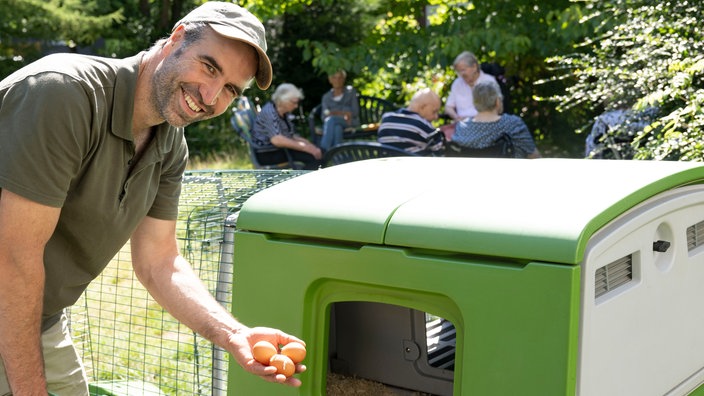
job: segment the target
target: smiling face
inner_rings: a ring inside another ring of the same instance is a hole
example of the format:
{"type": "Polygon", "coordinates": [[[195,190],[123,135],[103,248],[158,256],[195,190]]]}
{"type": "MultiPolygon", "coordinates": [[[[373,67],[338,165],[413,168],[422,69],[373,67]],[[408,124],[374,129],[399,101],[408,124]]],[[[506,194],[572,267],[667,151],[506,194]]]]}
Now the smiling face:
{"type": "Polygon", "coordinates": [[[256,52],[250,45],[220,36],[208,27],[202,30],[202,37],[190,42],[184,41],[184,27],[179,27],[168,40],[165,46],[166,55],[155,71],[152,79],[151,104],[163,119],[171,125],[178,127],[183,127],[194,122],[214,117],[224,113],[230,105],[250,83],[257,69],[258,59],[256,52]]]}
{"type": "Polygon", "coordinates": [[[460,62],[454,67],[457,74],[460,77],[471,87],[476,83],[480,75],[479,65],[468,65],[464,62],[460,62]]]}

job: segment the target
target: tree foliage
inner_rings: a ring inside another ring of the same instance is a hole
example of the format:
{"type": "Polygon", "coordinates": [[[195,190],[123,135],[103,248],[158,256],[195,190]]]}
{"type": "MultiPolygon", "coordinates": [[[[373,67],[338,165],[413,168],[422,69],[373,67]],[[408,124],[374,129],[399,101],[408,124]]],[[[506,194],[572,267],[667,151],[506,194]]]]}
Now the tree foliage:
{"type": "MultiPolygon", "coordinates": [[[[360,42],[365,36],[364,24],[360,22],[365,18],[365,5],[360,6],[357,0],[338,0],[333,2],[315,2],[288,8],[282,14],[269,18],[266,22],[269,50],[274,72],[274,85],[284,82],[290,82],[303,89],[305,94],[304,105],[307,110],[318,104],[323,93],[330,88],[325,73],[329,70],[318,67],[309,60],[299,46],[300,42],[310,40],[333,40],[336,45],[344,47],[360,42]]],[[[343,64],[338,66],[350,71],[349,64],[343,64]]]]}
{"type": "Polygon", "coordinates": [[[66,0],[0,0],[0,36],[0,78],[6,75],[43,55],[51,45],[62,43],[70,49],[95,43],[109,27],[124,20],[120,9],[116,8],[106,13],[99,13],[99,7],[96,1],[66,0]]]}
{"type": "MultiPolygon", "coordinates": [[[[696,2],[684,0],[670,1],[638,0],[612,0],[607,2],[588,0],[584,8],[591,11],[586,18],[600,22],[593,36],[576,49],[580,52],[552,59],[564,77],[570,81],[565,94],[554,97],[564,112],[583,107],[599,111],[627,106],[639,111],[653,107],[659,112],[656,120],[635,136],[630,148],[638,159],[702,160],[704,152],[704,35],[701,28],[704,17],[704,9],[696,2]]],[[[617,129],[614,134],[622,133],[617,129]]]]}
{"type": "MultiPolygon", "coordinates": [[[[573,132],[583,128],[611,103],[631,103],[640,108],[657,106],[661,116],[634,141],[638,158],[701,159],[701,130],[702,38],[697,23],[702,20],[702,8],[688,1],[620,0],[497,0],[491,3],[457,0],[241,0],[236,1],[262,19],[267,29],[270,56],[274,65],[274,85],[289,81],[305,89],[304,111],[310,110],[329,87],[325,74],[341,68],[348,71],[349,81],[365,94],[383,97],[402,106],[418,88],[429,86],[445,98],[455,75],[450,65],[457,54],[469,49],[483,62],[495,62],[504,67],[513,111],[525,119],[547,155],[572,156],[581,154],[581,138],[573,132]],[[545,150],[546,144],[556,148],[551,152],[545,150]]],[[[0,0],[0,77],[42,55],[47,41],[60,40],[75,48],[99,41],[98,54],[122,58],[149,47],[154,41],[169,34],[174,23],[203,0],[0,0]]],[[[190,127],[197,141],[212,143],[205,136],[228,126],[226,120],[190,127]]],[[[247,93],[263,102],[273,90],[262,92],[255,88],[247,93]]],[[[205,151],[207,147],[194,146],[195,151],[205,151]]]]}

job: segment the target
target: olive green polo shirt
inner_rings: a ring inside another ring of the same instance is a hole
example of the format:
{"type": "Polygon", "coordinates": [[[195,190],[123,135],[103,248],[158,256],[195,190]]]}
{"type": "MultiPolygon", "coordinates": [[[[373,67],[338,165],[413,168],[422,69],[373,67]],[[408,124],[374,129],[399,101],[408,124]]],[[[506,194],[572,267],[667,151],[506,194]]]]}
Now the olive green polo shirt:
{"type": "Polygon", "coordinates": [[[132,164],[135,152],[131,130],[135,89],[141,55],[125,59],[111,59],[69,54],[58,54],[45,57],[0,81],[0,187],[42,204],[61,208],[61,214],[54,233],[46,246],[44,257],[46,276],[43,317],[46,323],[64,308],[73,304],[92,280],[98,275],[126,242],[136,227],[146,215],[161,219],[176,219],[182,178],[188,155],[183,129],[163,124],[158,126],[154,137],[137,163],[132,164]]]}

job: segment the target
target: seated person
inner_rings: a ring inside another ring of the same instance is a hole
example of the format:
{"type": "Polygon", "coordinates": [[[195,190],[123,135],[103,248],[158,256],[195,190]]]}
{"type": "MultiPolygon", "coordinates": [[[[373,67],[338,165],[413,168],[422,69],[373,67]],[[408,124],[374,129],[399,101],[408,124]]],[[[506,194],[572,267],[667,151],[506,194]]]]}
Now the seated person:
{"type": "Polygon", "coordinates": [[[346,73],[343,69],[327,77],[332,89],[323,95],[321,103],[321,116],[323,120],[323,135],[319,146],[326,152],[330,147],[342,143],[344,131],[350,129],[354,129],[360,126],[358,93],[352,86],[346,85],[346,73]]]}
{"type": "Polygon", "coordinates": [[[585,157],[599,159],[609,158],[620,159],[628,159],[632,158],[633,152],[630,150],[619,150],[619,148],[630,147],[630,144],[638,133],[654,121],[657,114],[657,110],[651,107],[641,111],[634,111],[631,106],[625,104],[621,106],[605,112],[596,118],[590,133],[585,140],[585,157]]]}
{"type": "Polygon", "coordinates": [[[503,114],[502,96],[498,82],[491,80],[476,83],[474,87],[474,103],[478,112],[476,116],[456,123],[456,129],[451,141],[461,146],[478,149],[482,149],[494,145],[501,135],[506,134],[511,137],[517,158],[540,158],[540,154],[536,146],[532,136],[527,126],[521,118],[515,115],[503,114]]]}
{"type": "Polygon", "coordinates": [[[441,105],[441,101],[438,95],[427,87],[415,93],[407,106],[394,112],[385,113],[382,117],[378,132],[378,142],[397,147],[412,153],[425,156],[442,156],[444,152],[444,137],[441,131],[430,123],[437,119],[441,105]]]}
{"type": "MultiPolygon", "coordinates": [[[[318,169],[321,163],[322,150],[309,141],[295,133],[295,128],[288,116],[290,112],[297,108],[299,102],[303,97],[302,91],[292,84],[284,83],[278,86],[272,96],[270,101],[265,104],[257,116],[252,129],[252,141],[260,148],[275,147],[288,149],[293,159],[305,163],[304,169],[318,169]]],[[[267,165],[277,164],[288,161],[285,151],[280,151],[259,153],[258,158],[261,163],[267,165]]]]}
{"type": "Polygon", "coordinates": [[[485,81],[496,81],[495,77],[482,71],[479,63],[475,55],[469,51],[464,51],[457,56],[453,63],[453,67],[458,76],[453,82],[445,106],[445,113],[455,122],[465,119],[469,117],[474,117],[478,112],[474,105],[473,96],[473,88],[478,82],[485,81]]]}

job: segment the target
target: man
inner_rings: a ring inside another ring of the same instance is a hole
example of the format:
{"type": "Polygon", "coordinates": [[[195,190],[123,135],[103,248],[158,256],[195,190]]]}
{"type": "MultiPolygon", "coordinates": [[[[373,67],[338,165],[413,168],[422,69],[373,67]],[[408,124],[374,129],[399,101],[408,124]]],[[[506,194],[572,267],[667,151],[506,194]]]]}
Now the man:
{"type": "Polygon", "coordinates": [[[12,391],[16,395],[88,395],[86,375],[70,339],[63,310],[74,302],[127,240],[131,240],[132,263],[137,276],[157,302],[179,320],[214,343],[228,350],[244,369],[269,381],[299,386],[299,379],[287,378],[253,360],[250,346],[262,339],[281,345],[298,339],[273,328],[250,328],[239,323],[209,294],[178,250],[175,233],[180,185],[188,156],[183,127],[193,122],[221,115],[255,76],[259,88],[266,89],[271,83],[271,65],[268,58],[263,26],[251,13],[231,3],[207,2],[177,23],[170,36],[134,57],[119,60],[64,54],[47,56],[0,81],[0,303],[0,396],[12,391]]]}
{"type": "Polygon", "coordinates": [[[480,65],[475,55],[469,51],[464,51],[457,56],[453,63],[453,67],[458,76],[451,85],[450,92],[445,105],[445,112],[455,123],[469,117],[474,117],[477,113],[474,103],[472,89],[478,81],[496,80],[494,76],[485,73],[481,70],[480,65]]]}
{"type": "Polygon", "coordinates": [[[382,117],[378,132],[378,142],[394,146],[415,154],[426,156],[442,156],[444,152],[444,139],[442,133],[430,123],[437,119],[441,105],[441,101],[438,95],[427,87],[414,94],[407,107],[394,112],[386,113],[382,117]]]}

